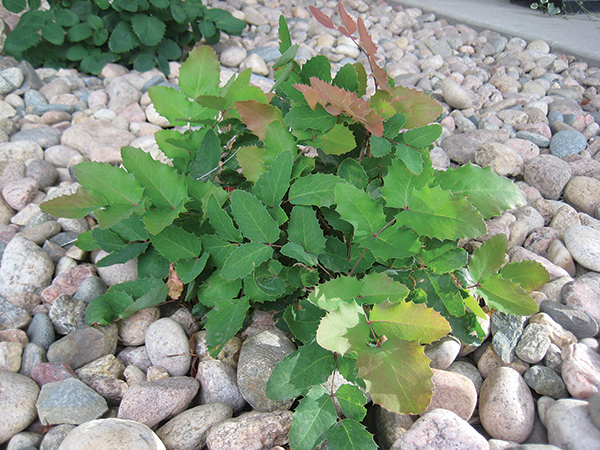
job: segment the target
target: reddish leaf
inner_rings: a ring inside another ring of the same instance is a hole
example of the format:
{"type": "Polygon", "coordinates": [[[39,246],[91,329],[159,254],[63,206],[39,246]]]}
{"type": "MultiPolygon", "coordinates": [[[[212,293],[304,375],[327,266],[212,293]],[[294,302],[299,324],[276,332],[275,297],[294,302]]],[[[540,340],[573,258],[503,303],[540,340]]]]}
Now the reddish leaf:
{"type": "Polygon", "coordinates": [[[342,21],[345,27],[338,27],[339,31],[346,36],[350,37],[357,29],[356,23],[350,15],[346,11],[340,2],[338,2],[338,10],[342,21]]]}
{"type": "Polygon", "coordinates": [[[180,278],[175,270],[175,264],[171,262],[169,269],[169,276],[166,284],[168,288],[168,294],[171,299],[176,300],[180,297],[184,289],[184,285],[180,278]]]}
{"type": "Polygon", "coordinates": [[[275,121],[283,122],[283,119],[280,110],[273,106],[259,102],[255,100],[248,100],[244,101],[236,101],[235,106],[243,122],[259,139],[264,140],[268,125],[275,121]]]}
{"type": "Polygon", "coordinates": [[[311,12],[317,21],[327,28],[333,29],[336,27],[335,26],[331,18],[316,8],[312,6],[308,6],[311,12]]]}
{"type": "Polygon", "coordinates": [[[316,91],[311,87],[307,85],[299,84],[293,84],[294,88],[303,93],[305,99],[312,110],[315,110],[316,105],[318,101],[318,95],[316,91]]]}
{"type": "Polygon", "coordinates": [[[390,90],[388,86],[389,77],[388,76],[384,69],[379,66],[374,56],[370,55],[368,59],[372,70],[372,75],[376,82],[379,88],[386,91],[390,90]]]}
{"type": "Polygon", "coordinates": [[[367,54],[369,56],[375,55],[377,51],[377,46],[373,42],[365,27],[364,23],[360,17],[358,19],[358,28],[360,39],[360,43],[364,50],[367,54]]]}

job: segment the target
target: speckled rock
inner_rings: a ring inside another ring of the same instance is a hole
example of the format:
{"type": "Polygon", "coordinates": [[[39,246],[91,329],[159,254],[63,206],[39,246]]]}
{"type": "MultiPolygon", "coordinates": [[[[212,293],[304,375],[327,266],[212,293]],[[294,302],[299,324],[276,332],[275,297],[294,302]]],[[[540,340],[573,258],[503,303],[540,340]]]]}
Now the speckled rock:
{"type": "Polygon", "coordinates": [[[585,400],[600,390],[600,354],[583,344],[578,343],[570,345],[562,350],[562,377],[569,392],[574,398],[585,400]]]}
{"type": "Polygon", "coordinates": [[[600,198],[597,193],[600,192],[600,180],[585,176],[574,176],[566,186],[563,193],[565,201],[571,205],[577,210],[593,216],[595,211],[596,206],[600,203],[600,198]]]}
{"type": "Polygon", "coordinates": [[[35,405],[39,394],[39,387],[34,381],[27,377],[10,371],[0,370],[0,410],[4,412],[0,416],[0,444],[7,442],[13,435],[26,429],[37,417],[37,413],[35,405]]]}
{"type": "Polygon", "coordinates": [[[238,413],[245,407],[246,402],[242,396],[238,387],[237,382],[236,372],[230,365],[218,360],[211,360],[207,361],[202,361],[198,363],[196,378],[200,383],[199,404],[226,403],[231,407],[234,413],[238,413]]]}
{"type": "Polygon", "coordinates": [[[540,155],[525,165],[524,172],[525,181],[530,185],[537,188],[544,198],[552,200],[557,200],[561,195],[564,188],[571,179],[572,170],[568,163],[557,157],[552,155],[540,155]]]}
{"type": "Polygon", "coordinates": [[[571,399],[562,399],[555,402],[546,412],[546,423],[548,430],[548,442],[563,449],[567,448],[570,450],[600,450],[600,431],[591,419],[588,411],[587,402],[581,400],[571,399]]]}
{"type": "Polygon", "coordinates": [[[515,350],[515,354],[522,360],[528,363],[534,364],[542,360],[545,355],[547,350],[551,343],[548,329],[543,325],[533,323],[526,326],[515,350]]]}
{"type": "Polygon", "coordinates": [[[567,229],[564,234],[564,240],[567,248],[577,262],[588,269],[598,272],[600,272],[600,231],[594,229],[590,227],[582,226],[572,226],[567,229]]]}
{"type": "Polygon", "coordinates": [[[528,385],[530,387],[540,395],[547,396],[557,399],[562,398],[567,396],[567,391],[564,383],[558,374],[548,367],[540,365],[536,365],[527,370],[524,375],[524,379],[528,385]]]}
{"type": "Polygon", "coordinates": [[[596,336],[600,330],[596,321],[590,315],[585,312],[567,305],[552,301],[543,301],[540,305],[540,311],[548,314],[565,329],[571,332],[579,339],[596,336]]]}
{"type": "Polygon", "coordinates": [[[100,357],[110,353],[114,354],[117,345],[118,333],[117,325],[112,324],[107,326],[102,326],[86,327],[76,330],[50,345],[47,354],[48,362],[60,362],[65,363],[76,369],[100,357]]]}
{"type": "Polygon", "coordinates": [[[100,419],[87,422],[74,429],[62,442],[57,450],[120,450],[126,448],[129,450],[165,450],[165,446],[151,429],[141,423],[129,420],[112,418],[108,419],[100,419]]]}
{"type": "Polygon", "coordinates": [[[580,132],[573,130],[563,130],[554,134],[550,142],[550,148],[552,155],[562,158],[568,155],[581,153],[587,147],[587,139],[580,132]]]}
{"type": "Polygon", "coordinates": [[[464,420],[469,420],[475,409],[477,402],[477,393],[475,386],[471,380],[464,376],[454,372],[433,369],[433,375],[431,379],[433,384],[432,396],[431,401],[425,412],[430,412],[438,408],[442,408],[453,412],[464,420]]]}
{"type": "Polygon", "coordinates": [[[145,339],[145,343],[149,358],[154,365],[161,366],[167,370],[171,376],[182,376],[187,374],[190,368],[191,358],[188,340],[184,330],[180,324],[169,318],[162,318],[152,323],[146,331],[145,339]]]}
{"type": "Polygon", "coordinates": [[[156,307],[151,308],[147,308],[137,312],[131,316],[118,322],[119,332],[119,338],[122,346],[138,346],[144,344],[146,333],[152,323],[159,319],[160,315],[160,310],[156,307]]]}
{"type": "Polygon", "coordinates": [[[494,371],[485,379],[481,389],[479,400],[479,413],[481,422],[486,431],[494,438],[523,443],[531,433],[534,424],[535,406],[530,390],[521,375],[514,370],[506,367],[500,367],[494,371]]]}

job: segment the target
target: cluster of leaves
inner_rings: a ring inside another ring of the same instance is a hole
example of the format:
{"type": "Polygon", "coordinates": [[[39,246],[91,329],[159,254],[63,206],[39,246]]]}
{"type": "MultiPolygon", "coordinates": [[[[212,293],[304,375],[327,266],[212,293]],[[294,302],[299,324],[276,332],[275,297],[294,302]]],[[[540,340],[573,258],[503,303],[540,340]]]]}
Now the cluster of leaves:
{"type": "Polygon", "coordinates": [[[204,37],[207,43],[217,43],[222,31],[232,35],[240,35],[247,24],[221,9],[208,9],[198,0],[49,0],[50,10],[39,9],[41,0],[1,0],[7,10],[18,13],[29,6],[30,10],[23,14],[17,26],[7,37],[4,47],[5,54],[13,56],[19,60],[27,60],[35,67],[76,67],[84,73],[98,74],[107,62],[117,62],[143,72],[151,69],[157,65],[165,74],[169,74],[168,61],[180,60],[183,48],[192,47],[204,37]]]}
{"type": "MultiPolygon", "coordinates": [[[[280,50],[274,92],[266,93],[249,84],[250,72],[244,71],[219,88],[219,59],[209,47],[197,47],[180,69],[180,91],[166,87],[151,87],[150,96],[157,110],[176,128],[158,131],[155,138],[172,165],[161,164],[139,149],[123,147],[121,168],[95,162],[83,162],[74,169],[82,187],[75,194],[47,201],[41,208],[52,215],[77,218],[93,212],[100,226],[80,236],[76,245],[88,251],[99,247],[110,253],[98,265],[121,263],[137,256],[140,280],[111,287],[106,294],[92,301],[86,314],[90,323],[107,324],[170,298],[185,298],[205,324],[208,344],[213,354],[242,328],[253,307],[280,310],[279,326],[293,335],[300,348],[278,364],[267,386],[267,393],[274,401],[301,397],[290,430],[291,449],[312,450],[326,440],[329,448],[377,448],[363,424],[367,391],[373,401],[397,413],[420,413],[431,399],[431,371],[423,346],[451,332],[466,343],[480,342],[485,335],[478,321],[488,318],[481,305],[514,314],[533,314],[538,308],[528,292],[548,281],[548,275],[537,262],[505,263],[507,244],[504,234],[487,240],[471,257],[458,243],[487,233],[484,220],[525,202],[515,184],[473,164],[443,172],[433,169],[429,153],[442,128],[434,122],[442,112],[440,105],[422,91],[395,86],[375,59],[376,48],[360,19],[356,22],[339,5],[343,34],[351,36],[358,30],[357,43],[367,56],[376,91],[367,99],[367,70],[360,64],[346,64],[333,76],[329,59],[318,55],[301,66],[294,59],[297,46],[292,44],[285,19],[280,20],[280,50]],[[322,385],[333,373],[349,382],[336,389],[322,385]]],[[[313,8],[313,15],[326,26],[336,27],[330,19],[313,8]]]]}
{"type": "Polygon", "coordinates": [[[557,2],[559,6],[556,6],[554,2],[547,0],[538,0],[537,2],[529,4],[531,9],[538,9],[544,13],[551,15],[556,15],[561,13],[561,7],[562,2],[557,2]]]}

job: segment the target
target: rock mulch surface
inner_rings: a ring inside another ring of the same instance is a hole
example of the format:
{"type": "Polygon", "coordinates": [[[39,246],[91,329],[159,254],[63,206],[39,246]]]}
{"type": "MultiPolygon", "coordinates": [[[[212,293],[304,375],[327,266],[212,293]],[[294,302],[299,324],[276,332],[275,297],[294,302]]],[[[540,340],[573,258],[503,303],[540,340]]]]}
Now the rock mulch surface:
{"type": "MultiPolygon", "coordinates": [[[[168,307],[147,309],[116,325],[89,328],[84,320],[87,304],[113,284],[137,278],[136,261],[100,269],[94,265],[104,254],[88,255],[71,244],[78,235],[95,225],[91,219],[72,220],[52,218],[39,209],[40,202],[76,190],[69,168],[84,160],[120,163],[120,146],[137,146],[160,159],[153,133],[169,124],[157,114],[146,91],[153,85],[177,83],[179,63],[172,63],[170,80],[156,70],[142,74],[109,64],[97,78],[69,70],[36,69],[5,57],[0,62],[0,242],[0,441],[2,449],[204,449],[281,449],[286,444],[291,418],[290,403],[271,402],[264,394],[264,381],[276,362],[295,347],[288,338],[268,325],[270,316],[253,315],[253,327],[231,341],[216,360],[207,356],[205,334],[187,309],[168,307]],[[200,362],[193,377],[191,370],[190,341],[200,362]]],[[[433,403],[420,417],[397,415],[374,406],[368,416],[382,449],[497,449],[522,448],[600,449],[600,360],[598,336],[600,310],[600,69],[554,53],[544,41],[527,42],[488,31],[479,33],[463,25],[452,26],[416,9],[393,9],[385,4],[346,0],[347,9],[362,16],[379,49],[379,55],[396,83],[425,90],[444,105],[443,133],[431,155],[439,170],[469,163],[490,167],[499,174],[514,179],[525,195],[528,204],[488,221],[488,234],[467,244],[474,249],[489,237],[501,233],[508,235],[511,260],[535,259],[547,267],[552,280],[534,294],[541,312],[526,318],[495,313],[485,325],[490,337],[479,347],[469,347],[450,336],[426,347],[435,373],[433,403]]],[[[330,57],[336,69],[349,62],[366,62],[353,42],[317,24],[305,7],[287,1],[231,0],[208,5],[228,9],[250,25],[242,38],[226,38],[214,47],[220,57],[224,79],[249,66],[253,70],[253,83],[267,90],[273,85],[272,64],[278,58],[277,23],[280,13],[286,14],[301,60],[320,54],[330,57]]],[[[315,2],[328,15],[334,17],[335,2],[315,2]]]]}

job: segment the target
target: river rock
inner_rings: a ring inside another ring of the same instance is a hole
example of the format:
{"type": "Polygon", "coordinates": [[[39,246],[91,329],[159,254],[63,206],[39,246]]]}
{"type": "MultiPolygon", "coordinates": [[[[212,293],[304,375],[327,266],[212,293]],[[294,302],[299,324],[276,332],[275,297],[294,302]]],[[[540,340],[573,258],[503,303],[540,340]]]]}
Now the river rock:
{"type": "Polygon", "coordinates": [[[68,434],[66,438],[62,441],[58,450],[120,450],[124,449],[133,450],[165,450],[165,446],[157,436],[150,428],[143,424],[135,421],[114,418],[93,420],[80,425],[68,434]]]}
{"type": "Polygon", "coordinates": [[[568,163],[557,157],[552,155],[540,155],[529,162],[524,168],[524,177],[526,182],[537,189],[545,199],[556,200],[561,196],[564,188],[571,179],[572,170],[568,163]]]}
{"type": "Polygon", "coordinates": [[[535,364],[543,359],[547,350],[551,343],[548,329],[543,325],[532,323],[526,327],[521,336],[514,353],[522,360],[528,363],[535,364]]]}
{"type": "Polygon", "coordinates": [[[11,437],[27,428],[37,417],[37,413],[35,405],[39,394],[39,387],[34,381],[27,377],[10,371],[0,370],[0,411],[3,411],[0,415],[0,444],[7,442],[11,437]]]}
{"type": "Polygon", "coordinates": [[[118,322],[119,332],[119,338],[122,346],[138,346],[144,344],[146,333],[151,324],[160,318],[160,310],[156,306],[151,308],[147,308],[137,312],[125,319],[118,322]]]}
{"type": "Polygon", "coordinates": [[[565,329],[571,332],[579,339],[597,336],[599,329],[597,322],[588,314],[582,310],[571,307],[567,305],[552,301],[543,301],[540,305],[540,311],[548,314],[565,329]]]}
{"type": "Polygon", "coordinates": [[[453,412],[464,420],[469,420],[475,409],[477,402],[477,392],[473,383],[470,379],[457,373],[441,370],[433,369],[434,374],[431,379],[433,384],[432,397],[430,403],[424,412],[430,412],[438,408],[442,408],[453,412]]]}
{"type": "Polygon", "coordinates": [[[583,344],[578,343],[570,345],[562,350],[562,377],[569,392],[574,398],[585,400],[600,390],[600,354],[583,344]]]}
{"type": "Polygon", "coordinates": [[[481,422],[486,431],[494,438],[522,443],[527,439],[533,430],[535,411],[535,405],[529,388],[521,375],[514,370],[506,367],[500,367],[495,370],[484,380],[479,397],[479,414],[481,422]]]}
{"type": "Polygon", "coordinates": [[[600,192],[600,181],[594,178],[583,176],[574,176],[566,186],[563,193],[565,201],[571,205],[577,210],[592,216],[594,215],[596,206],[600,203],[600,197],[598,197],[598,192],[600,192]]]}
{"type": "Polygon", "coordinates": [[[110,353],[114,354],[116,349],[118,337],[118,327],[114,324],[106,326],[90,326],[79,329],[67,335],[61,339],[53,343],[48,349],[47,356],[49,362],[61,362],[70,365],[74,370],[100,357],[110,353]]]}
{"type": "Polygon", "coordinates": [[[55,335],[52,323],[47,314],[39,313],[34,315],[27,329],[27,335],[30,342],[38,345],[46,351],[55,340],[55,335]]]}
{"type": "MultiPolygon", "coordinates": [[[[483,142],[463,134],[455,134],[447,137],[441,142],[441,148],[447,153],[451,160],[461,165],[474,161],[475,154],[478,148],[483,142]]],[[[565,180],[565,185],[569,181],[565,180]]]]}
{"type": "Polygon", "coordinates": [[[162,366],[168,371],[171,376],[182,376],[187,374],[190,368],[191,362],[190,348],[186,334],[180,324],[169,318],[162,318],[152,323],[147,330],[145,337],[145,343],[148,355],[153,365],[162,366]]]}
{"type": "Polygon", "coordinates": [[[560,158],[573,154],[578,154],[586,148],[587,144],[587,140],[583,134],[575,130],[563,130],[554,134],[550,142],[550,150],[553,155],[560,158]]]}
{"type": "Polygon", "coordinates": [[[51,383],[44,384],[41,390],[37,401],[36,406],[40,420],[44,425],[69,424],[73,424],[78,425],[99,418],[108,410],[108,406],[104,398],[91,388],[81,381],[74,378],[70,378],[65,380],[51,383]]]}
{"type": "Polygon", "coordinates": [[[439,340],[425,346],[425,355],[431,360],[430,367],[436,369],[445,370],[455,360],[461,349],[461,344],[459,340],[451,336],[445,336],[439,340]]]}
{"type": "Polygon", "coordinates": [[[458,109],[469,109],[472,105],[472,100],[468,93],[455,81],[450,77],[446,77],[442,82],[442,94],[446,103],[452,107],[458,109]]]}
{"type": "Polygon", "coordinates": [[[254,411],[244,413],[235,418],[225,420],[212,426],[208,434],[206,441],[208,448],[213,449],[244,450],[253,449],[270,449],[278,445],[284,445],[288,443],[288,435],[293,414],[291,411],[279,410],[269,413],[254,411]]]}
{"type": "Polygon", "coordinates": [[[593,271],[600,272],[600,231],[593,229],[593,228],[580,225],[570,227],[565,231],[564,236],[565,245],[573,257],[579,264],[588,269],[593,271]]]}
{"type": "Polygon", "coordinates": [[[489,446],[486,439],[480,434],[467,422],[454,413],[443,409],[436,409],[421,416],[406,433],[403,434],[393,445],[390,450],[414,450],[425,449],[448,450],[459,449],[482,450],[488,450],[489,446]]]}
{"type": "Polygon", "coordinates": [[[296,350],[295,346],[280,330],[265,330],[254,334],[245,340],[241,348],[238,364],[237,380],[239,389],[243,397],[255,410],[265,412],[274,411],[278,409],[287,409],[292,405],[292,400],[284,401],[274,401],[268,398],[265,393],[267,382],[271,373],[277,364],[286,356],[296,350]]]}
{"type": "Polygon", "coordinates": [[[491,167],[495,173],[503,177],[514,177],[522,174],[523,170],[523,160],[521,156],[511,148],[503,144],[494,142],[488,142],[480,145],[477,149],[474,156],[475,163],[483,167],[491,167]]]}
{"type": "Polygon", "coordinates": [[[127,419],[142,423],[152,428],[164,420],[172,418],[186,410],[198,392],[199,384],[193,377],[173,377],[154,381],[148,381],[136,384],[130,387],[125,394],[120,404],[117,417],[121,419],[127,419]]]}
{"type": "Polygon", "coordinates": [[[207,360],[198,363],[196,378],[200,383],[200,387],[199,404],[225,403],[229,405],[232,409],[234,413],[239,413],[247,403],[242,396],[238,387],[236,373],[233,367],[219,360],[207,360]]]}
{"type": "Polygon", "coordinates": [[[87,120],[89,121],[73,125],[64,132],[61,137],[61,145],[70,147],[78,151],[83,155],[93,160],[101,154],[106,154],[107,150],[114,153],[116,160],[102,162],[120,162],[120,148],[128,145],[135,139],[135,135],[128,131],[122,130],[112,126],[106,122],[98,120],[87,120]]]}
{"type": "Polygon", "coordinates": [[[208,433],[212,426],[232,417],[233,413],[231,407],[224,403],[213,403],[202,405],[191,408],[179,414],[158,429],[156,433],[164,444],[167,450],[202,450],[205,446],[208,433]]]}
{"type": "Polygon", "coordinates": [[[600,450],[600,431],[591,419],[589,414],[587,402],[585,401],[573,399],[560,399],[553,404],[546,412],[546,423],[548,431],[548,440],[549,444],[557,446],[563,449],[567,448],[570,450],[600,450]]]}
{"type": "Polygon", "coordinates": [[[53,450],[58,449],[61,444],[69,434],[72,431],[78,426],[70,424],[62,424],[53,427],[47,432],[43,435],[42,441],[40,445],[40,450],[53,450]]]}

